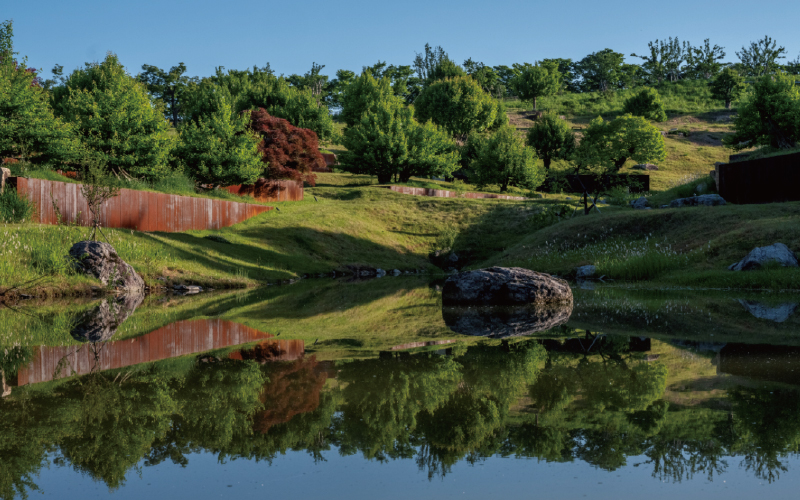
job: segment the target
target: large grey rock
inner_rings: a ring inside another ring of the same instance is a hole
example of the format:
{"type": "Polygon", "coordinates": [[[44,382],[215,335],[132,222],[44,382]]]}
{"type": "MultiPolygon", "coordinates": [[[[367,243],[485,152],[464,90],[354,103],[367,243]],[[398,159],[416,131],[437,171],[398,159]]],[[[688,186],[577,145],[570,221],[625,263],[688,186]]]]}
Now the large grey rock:
{"type": "Polygon", "coordinates": [[[643,196],[633,201],[632,200],[630,204],[632,208],[637,209],[645,209],[649,207],[649,203],[647,199],[643,196]]]}
{"type": "Polygon", "coordinates": [[[442,315],[446,325],[455,332],[463,335],[482,336],[497,338],[513,337],[533,334],[549,330],[565,323],[569,320],[572,310],[572,304],[568,302],[555,302],[551,303],[512,307],[496,306],[458,307],[447,306],[442,308],[442,315]]]}
{"type": "Polygon", "coordinates": [[[108,243],[92,241],[81,241],[73,245],[68,254],[74,259],[79,270],[98,279],[105,285],[131,292],[140,292],[144,290],[145,285],[143,280],[132,267],[120,258],[114,248],[108,243]]]}
{"type": "Polygon", "coordinates": [[[487,269],[463,272],[448,278],[443,289],[443,304],[448,306],[465,305],[521,305],[560,302],[572,303],[573,298],[571,289],[566,281],[546,274],[520,268],[491,267],[487,269]]]}
{"type": "Polygon", "coordinates": [[[11,174],[10,169],[4,167],[0,167],[0,193],[3,193],[6,183],[7,179],[11,177],[11,174]]]}
{"type": "Polygon", "coordinates": [[[638,164],[631,167],[632,169],[650,171],[658,171],[659,169],[658,165],[652,164],[647,163],[645,164],[638,164]]]}
{"type": "Polygon", "coordinates": [[[676,208],[690,206],[710,206],[725,205],[726,201],[718,194],[705,194],[686,198],[682,198],[671,201],[669,206],[672,208],[676,208]]]}
{"type": "Polygon", "coordinates": [[[580,280],[581,279],[586,279],[590,278],[596,274],[596,267],[593,265],[585,265],[576,268],[576,278],[580,280]]]}
{"type": "Polygon", "coordinates": [[[731,265],[728,269],[735,271],[742,271],[758,269],[768,263],[773,262],[785,267],[798,267],[798,260],[796,255],[784,243],[776,243],[769,246],[755,248],[743,259],[737,263],[731,265]]]}
{"type": "Polygon", "coordinates": [[[785,321],[794,314],[798,306],[798,303],[785,303],[775,306],[767,305],[756,301],[744,300],[739,300],[739,303],[752,315],[757,318],[771,321],[781,323],[785,321]]]}
{"type": "Polygon", "coordinates": [[[72,337],[78,341],[94,343],[111,339],[119,327],[136,309],[144,301],[144,296],[141,292],[122,295],[104,300],[97,306],[81,315],[78,319],[77,324],[71,331],[72,337]]]}

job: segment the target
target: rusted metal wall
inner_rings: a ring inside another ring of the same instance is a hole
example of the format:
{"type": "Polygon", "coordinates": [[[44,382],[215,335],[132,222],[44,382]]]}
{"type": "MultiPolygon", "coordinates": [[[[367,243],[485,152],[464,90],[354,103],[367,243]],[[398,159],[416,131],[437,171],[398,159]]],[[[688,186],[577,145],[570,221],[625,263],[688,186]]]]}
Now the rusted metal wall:
{"type": "Polygon", "coordinates": [[[248,195],[260,201],[265,202],[302,201],[304,194],[303,181],[293,181],[289,180],[279,181],[260,179],[253,185],[237,185],[220,188],[232,193],[241,196],[248,195]]]}
{"type": "Polygon", "coordinates": [[[739,204],[753,204],[792,201],[800,201],[800,153],[790,154],[719,165],[717,169],[717,182],[719,194],[728,202],[739,204]]]}
{"type": "MultiPolygon", "coordinates": [[[[458,198],[459,194],[454,191],[442,190],[426,188],[420,188],[404,186],[399,186],[391,185],[390,189],[398,193],[411,195],[450,198],[458,198]]],[[[460,197],[474,199],[493,199],[516,200],[525,200],[525,197],[519,197],[504,195],[467,192],[460,197]]]]}
{"type": "MultiPolygon", "coordinates": [[[[103,227],[132,229],[142,231],[179,232],[189,230],[205,230],[231,226],[274,208],[265,206],[215,199],[191,197],[125,189],[121,189],[119,195],[107,201],[103,206],[101,221],[103,227]]],[[[79,184],[18,177],[14,179],[19,193],[26,195],[37,207],[39,223],[57,224],[56,205],[64,223],[74,223],[84,226],[90,226],[90,214],[79,184]]]]}
{"type": "Polygon", "coordinates": [[[312,171],[317,172],[331,173],[334,171],[331,167],[337,164],[337,158],[335,154],[322,154],[322,156],[325,161],[325,166],[320,167],[316,165],[312,167],[312,171]]]}
{"type": "Polygon", "coordinates": [[[73,375],[81,375],[96,371],[114,369],[227,347],[268,339],[271,335],[235,322],[219,319],[178,321],[140,337],[112,342],[74,346],[39,347],[29,365],[18,371],[16,385],[20,386],[48,381],[73,375]]]}

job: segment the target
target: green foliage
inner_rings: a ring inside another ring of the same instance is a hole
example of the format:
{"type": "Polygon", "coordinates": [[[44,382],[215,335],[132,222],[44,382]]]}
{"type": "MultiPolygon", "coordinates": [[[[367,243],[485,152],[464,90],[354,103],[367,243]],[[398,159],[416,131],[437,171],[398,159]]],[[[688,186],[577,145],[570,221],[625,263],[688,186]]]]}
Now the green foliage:
{"type": "Polygon", "coordinates": [[[655,88],[645,87],[637,92],[624,102],[623,113],[640,116],[652,121],[662,122],[668,120],[661,97],[659,93],[655,88]]]}
{"type": "Polygon", "coordinates": [[[420,92],[422,81],[417,77],[413,76],[415,72],[410,65],[400,66],[391,65],[387,66],[385,62],[378,61],[375,65],[364,67],[362,71],[368,71],[378,80],[385,78],[389,79],[394,95],[404,100],[405,104],[412,104],[420,92]]]}
{"type": "Polygon", "coordinates": [[[167,117],[172,120],[172,124],[177,127],[181,112],[180,100],[182,92],[190,81],[197,80],[184,75],[187,69],[182,61],[177,66],[173,66],[168,72],[155,66],[146,64],[142,65],[142,72],[136,78],[143,83],[154,98],[162,102],[167,117]]]}
{"type": "Polygon", "coordinates": [[[534,125],[528,130],[527,142],[536,152],[538,157],[542,159],[546,169],[550,168],[552,160],[567,160],[571,158],[576,148],[576,137],[569,124],[553,113],[548,112],[538,118],[534,125]]]}
{"type": "Polygon", "coordinates": [[[432,83],[421,92],[414,105],[416,118],[422,122],[432,121],[446,130],[453,135],[464,139],[470,132],[481,132],[495,125],[498,119],[499,108],[497,102],[484,92],[475,80],[467,76],[459,76],[432,83]]]}
{"type": "Polygon", "coordinates": [[[338,118],[350,128],[358,124],[365,113],[374,110],[381,101],[387,100],[392,100],[394,95],[389,78],[376,79],[370,71],[364,71],[360,76],[347,86],[343,92],[342,103],[342,110],[338,118]]]}
{"type": "Polygon", "coordinates": [[[161,105],[153,103],[143,85],[127,74],[115,54],[108,54],[102,63],[87,63],[85,68],[76,70],[68,77],[64,86],[56,87],[53,91],[54,108],[58,116],[74,124],[85,147],[112,171],[117,172],[123,170],[133,176],[154,179],[166,173],[169,169],[168,160],[175,141],[168,132],[169,126],[164,117],[161,105]]]}
{"type": "Polygon", "coordinates": [[[519,98],[525,101],[529,101],[533,104],[533,109],[537,110],[537,98],[554,94],[558,91],[562,80],[562,76],[555,67],[550,66],[546,64],[536,65],[532,65],[526,64],[517,76],[512,82],[512,86],[519,98]]]}
{"type": "Polygon", "coordinates": [[[685,72],[689,77],[697,79],[713,79],[727,64],[721,62],[725,57],[726,54],[723,48],[715,44],[712,48],[708,39],[704,39],[704,46],[692,47],[688,47],[686,54],[687,67],[685,68],[685,72]]]}
{"type": "Polygon", "coordinates": [[[11,58],[11,25],[10,21],[3,24],[6,33],[0,46],[0,106],[0,157],[20,157],[21,161],[28,163],[52,165],[62,162],[75,161],[80,155],[80,144],[71,125],[55,117],[49,103],[48,93],[40,87],[35,73],[24,64],[17,65],[11,58]],[[5,58],[1,52],[6,52],[5,58]]]}
{"type": "Polygon", "coordinates": [[[737,51],[736,54],[740,59],[742,67],[748,76],[760,77],[766,75],[772,74],[779,71],[780,67],[778,60],[785,58],[786,50],[783,46],[778,47],[777,42],[767,35],[763,39],[751,43],[749,47],[742,47],[741,52],[737,51]]]}
{"type": "Polygon", "coordinates": [[[536,189],[544,180],[544,171],[538,166],[534,149],[525,145],[524,141],[516,134],[514,127],[510,126],[504,126],[488,138],[476,138],[476,157],[471,164],[477,184],[481,185],[494,184],[499,184],[502,191],[506,191],[510,185],[530,189],[536,189]]]}
{"type": "Polygon", "coordinates": [[[681,74],[681,67],[691,49],[690,45],[686,41],[682,46],[677,37],[667,39],[669,40],[657,40],[648,43],[649,55],[645,56],[641,56],[634,54],[630,55],[642,59],[644,62],[641,66],[650,83],[659,83],[667,79],[671,81],[675,81],[679,79],[681,74]]]}
{"type": "Polygon", "coordinates": [[[0,195],[0,222],[9,223],[19,223],[30,220],[34,213],[36,207],[27,198],[18,194],[17,191],[9,186],[8,185],[0,195]]]}
{"type": "Polygon", "coordinates": [[[724,102],[727,109],[730,109],[732,102],[738,99],[744,92],[747,87],[743,79],[737,71],[731,68],[725,68],[713,81],[710,85],[711,92],[713,97],[724,102]]]}
{"type": "Polygon", "coordinates": [[[395,174],[401,182],[407,182],[411,176],[450,176],[458,167],[459,153],[452,139],[432,123],[419,124],[414,120],[411,110],[403,105],[393,95],[374,104],[371,109],[363,114],[357,125],[346,129],[343,142],[348,151],[341,154],[341,161],[345,170],[377,176],[379,183],[388,183],[395,174]]]}
{"type": "Polygon", "coordinates": [[[624,69],[623,65],[624,57],[623,53],[617,53],[610,49],[606,49],[591,54],[574,64],[575,71],[579,79],[579,88],[584,92],[598,91],[602,92],[606,92],[620,88],[623,84],[624,74],[624,69]]]}
{"type": "Polygon", "coordinates": [[[773,75],[767,75],[756,79],[749,94],[742,99],[738,107],[738,113],[734,121],[734,134],[725,137],[724,142],[735,151],[759,145],[767,146],[777,149],[789,149],[795,147],[800,137],[800,91],[795,84],[796,77],[779,72],[773,75]]]}
{"type": "Polygon", "coordinates": [[[258,150],[260,138],[248,129],[250,112],[235,113],[230,102],[223,92],[216,92],[210,86],[204,86],[206,101],[204,106],[207,111],[194,120],[188,122],[180,127],[180,141],[174,153],[187,173],[202,183],[221,185],[251,184],[256,181],[265,168],[258,150]]]}
{"type": "Polygon", "coordinates": [[[600,117],[593,120],[584,132],[584,136],[576,152],[576,161],[580,167],[600,167],[603,171],[618,172],[629,158],[642,163],[663,161],[666,157],[664,139],[659,130],[642,117],[634,116],[627,114],[610,121],[605,121],[600,117]]]}

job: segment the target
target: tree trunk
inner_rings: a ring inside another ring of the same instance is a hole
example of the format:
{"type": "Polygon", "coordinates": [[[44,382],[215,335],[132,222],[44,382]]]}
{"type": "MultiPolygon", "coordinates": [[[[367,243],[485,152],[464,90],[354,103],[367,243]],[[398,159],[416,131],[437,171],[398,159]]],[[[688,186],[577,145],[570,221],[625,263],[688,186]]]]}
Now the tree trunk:
{"type": "Polygon", "coordinates": [[[732,103],[729,99],[725,101],[726,109],[730,110],[731,108],[732,103]]]}
{"type": "Polygon", "coordinates": [[[624,165],[628,158],[627,157],[623,157],[619,159],[617,159],[614,163],[616,172],[619,172],[624,165]]]}
{"type": "Polygon", "coordinates": [[[544,157],[543,160],[543,164],[545,168],[545,169],[549,169],[552,161],[553,160],[549,157],[544,157]]]}
{"type": "Polygon", "coordinates": [[[506,192],[508,188],[509,180],[507,177],[503,182],[501,186],[501,192],[506,192]]]}
{"type": "Polygon", "coordinates": [[[537,109],[537,97],[534,96],[533,99],[533,106],[535,112],[537,109]]]}
{"type": "Polygon", "coordinates": [[[377,175],[378,179],[378,183],[381,184],[386,184],[390,183],[392,178],[392,174],[390,173],[380,173],[377,175]]]}
{"type": "Polygon", "coordinates": [[[171,108],[173,119],[173,127],[177,127],[178,112],[176,104],[176,100],[174,92],[173,93],[171,97],[171,108]]]}

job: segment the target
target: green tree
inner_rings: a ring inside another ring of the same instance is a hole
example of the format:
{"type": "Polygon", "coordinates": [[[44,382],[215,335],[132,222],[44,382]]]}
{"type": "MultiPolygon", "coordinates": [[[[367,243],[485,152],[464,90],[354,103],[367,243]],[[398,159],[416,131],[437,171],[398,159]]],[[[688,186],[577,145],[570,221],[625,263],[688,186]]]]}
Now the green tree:
{"type": "Polygon", "coordinates": [[[743,77],[741,77],[737,71],[731,68],[725,68],[712,82],[710,85],[711,92],[713,97],[724,102],[727,109],[731,109],[732,102],[736,100],[743,94],[746,89],[746,85],[743,77]]]}
{"type": "Polygon", "coordinates": [[[459,166],[459,155],[456,145],[446,133],[431,123],[420,124],[413,118],[412,111],[403,105],[393,95],[376,103],[362,115],[358,123],[346,129],[343,142],[347,150],[340,156],[345,170],[377,176],[379,183],[388,183],[394,175],[402,182],[407,182],[411,176],[436,176],[449,177],[459,166]]]}
{"type": "Polygon", "coordinates": [[[360,122],[362,116],[368,111],[373,109],[380,102],[387,99],[393,100],[397,100],[392,89],[390,80],[387,78],[376,79],[370,71],[364,71],[360,76],[347,86],[343,93],[342,102],[342,110],[338,118],[350,128],[360,122]]]}
{"type": "Polygon", "coordinates": [[[576,152],[576,159],[579,167],[599,167],[604,171],[617,173],[629,158],[641,163],[663,161],[666,157],[664,139],[659,130],[645,118],[627,114],[607,122],[600,117],[594,119],[584,131],[584,136],[576,152]]]}
{"type": "Polygon", "coordinates": [[[389,79],[394,95],[404,100],[407,104],[411,104],[419,94],[422,83],[419,78],[414,76],[415,71],[410,65],[402,66],[387,65],[386,62],[379,61],[375,65],[364,67],[362,71],[369,71],[375,79],[379,80],[385,78],[389,79]]]}
{"type": "Polygon", "coordinates": [[[722,62],[726,55],[724,49],[716,44],[712,47],[708,39],[704,39],[704,46],[692,47],[687,47],[686,60],[687,64],[686,73],[693,78],[710,80],[719,74],[720,72],[727,64],[722,62]]]}
{"type": "Polygon", "coordinates": [[[476,147],[476,156],[471,165],[478,185],[499,184],[502,191],[507,191],[509,185],[534,189],[544,181],[544,171],[537,165],[535,152],[533,148],[525,146],[524,141],[517,135],[514,127],[506,125],[502,127],[489,137],[478,139],[479,143],[476,147]]]}
{"type": "Polygon", "coordinates": [[[86,63],[85,68],[75,70],[67,79],[64,86],[56,87],[53,91],[53,101],[56,115],[74,124],[85,147],[113,172],[126,171],[131,175],[154,179],[168,172],[170,154],[175,142],[168,132],[169,126],[164,116],[160,103],[153,103],[143,84],[127,74],[116,55],[109,53],[102,63],[86,63]]]}
{"type": "Polygon", "coordinates": [[[734,122],[734,133],[725,138],[725,143],[735,151],[758,145],[767,146],[779,149],[794,148],[800,138],[800,91],[795,84],[796,76],[779,73],[772,75],[766,75],[756,79],[752,86],[752,92],[740,102],[734,122]]]}
{"type": "Polygon", "coordinates": [[[172,124],[177,127],[180,116],[180,94],[189,81],[196,80],[184,75],[186,67],[182,61],[177,66],[173,66],[168,72],[155,66],[146,64],[142,65],[142,72],[136,78],[145,85],[153,97],[163,103],[167,118],[171,118],[172,124]]]}
{"type": "Polygon", "coordinates": [[[651,84],[660,83],[665,79],[671,81],[675,81],[679,79],[681,75],[681,65],[685,62],[691,46],[688,42],[680,43],[677,37],[674,39],[670,36],[668,40],[657,40],[648,43],[649,54],[645,56],[641,56],[636,54],[631,54],[631,57],[635,57],[643,60],[642,67],[649,79],[651,84]]]}
{"type": "Polygon", "coordinates": [[[531,102],[535,111],[537,108],[537,98],[554,94],[558,91],[562,80],[562,75],[553,67],[539,64],[533,65],[526,64],[519,74],[512,82],[512,86],[521,100],[531,102]]]}
{"type": "Polygon", "coordinates": [[[758,77],[769,74],[772,74],[779,70],[780,66],[777,60],[785,58],[786,49],[782,46],[778,47],[777,42],[767,35],[763,39],[751,43],[749,47],[742,47],[742,50],[735,52],[746,72],[747,76],[753,76],[758,77]]]}
{"type": "Polygon", "coordinates": [[[572,129],[566,121],[561,119],[553,113],[549,112],[537,119],[535,123],[528,131],[527,140],[528,145],[534,149],[543,162],[545,168],[549,170],[552,160],[567,160],[571,158],[576,148],[576,138],[572,129]]]}
{"type": "Polygon", "coordinates": [[[574,67],[576,73],[580,80],[579,87],[582,91],[587,92],[595,91],[606,92],[619,88],[623,74],[623,70],[624,54],[615,52],[610,49],[606,49],[591,54],[576,63],[574,67]]]}
{"type": "Polygon", "coordinates": [[[286,80],[293,86],[305,90],[309,90],[314,97],[318,107],[322,106],[322,103],[328,100],[328,94],[330,90],[328,83],[329,76],[320,74],[325,65],[319,65],[312,61],[312,68],[302,76],[294,74],[289,76],[286,80]]]}
{"type": "Polygon", "coordinates": [[[414,104],[416,117],[423,122],[430,120],[446,129],[450,134],[464,141],[468,134],[474,131],[481,132],[495,125],[502,111],[498,103],[482,90],[479,84],[473,79],[467,76],[460,76],[434,82],[424,89],[414,104]]]}
{"type": "Polygon", "coordinates": [[[575,92],[579,90],[576,85],[575,78],[574,64],[572,59],[558,58],[546,58],[541,61],[542,65],[555,68],[561,76],[561,86],[559,90],[566,90],[571,92],[575,92]]]}
{"type": "Polygon", "coordinates": [[[636,116],[640,116],[652,121],[662,122],[667,120],[667,116],[665,110],[663,102],[659,93],[655,88],[645,87],[634,94],[625,101],[623,107],[623,113],[627,113],[636,116]]]}
{"type": "Polygon", "coordinates": [[[208,110],[194,120],[189,121],[180,126],[180,140],[174,153],[188,174],[201,183],[220,185],[253,184],[265,169],[258,148],[261,139],[248,129],[250,111],[239,113],[234,112],[230,99],[225,93],[210,85],[205,85],[207,102],[203,107],[208,110]]]}

